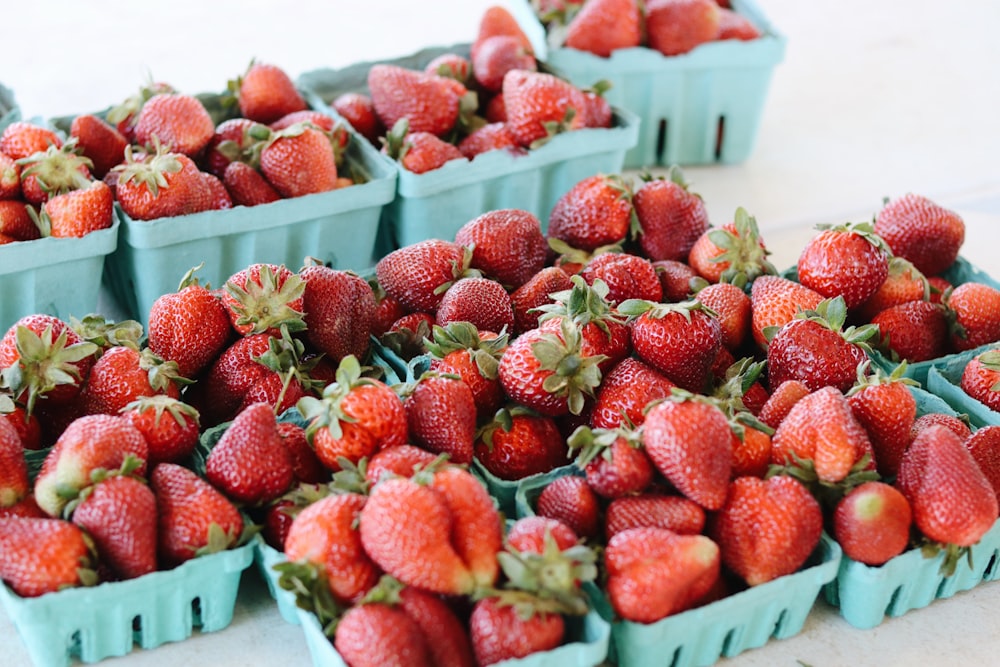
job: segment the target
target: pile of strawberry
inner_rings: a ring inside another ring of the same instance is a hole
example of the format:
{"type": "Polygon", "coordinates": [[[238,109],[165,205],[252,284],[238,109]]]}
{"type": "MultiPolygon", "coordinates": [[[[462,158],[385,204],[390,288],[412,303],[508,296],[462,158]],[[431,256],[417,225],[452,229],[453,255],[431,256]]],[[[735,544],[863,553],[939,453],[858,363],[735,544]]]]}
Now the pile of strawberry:
{"type": "Polygon", "coordinates": [[[28,122],[13,123],[0,139],[0,241],[29,240],[40,235],[75,236],[110,226],[114,200],[132,220],[149,220],[241,206],[252,206],[348,186],[354,182],[343,167],[343,157],[351,134],[329,116],[309,109],[289,76],[277,66],[253,62],[243,75],[229,83],[226,119],[217,124],[200,98],[181,93],[166,83],[151,84],[108,112],[106,119],[90,113],[73,118],[65,143],[53,130],[28,122]]]}
{"type": "Polygon", "coordinates": [[[493,6],[484,13],[468,56],[457,53],[446,53],[432,59],[421,71],[391,64],[372,65],[367,77],[368,93],[351,92],[338,95],[330,105],[359,132],[408,171],[418,174],[434,170],[453,160],[472,160],[481,153],[502,149],[518,154],[540,146],[556,134],[576,129],[611,127],[612,110],[601,94],[605,88],[596,85],[594,90],[582,90],[555,75],[540,71],[530,41],[510,13],[501,6],[493,6]]]}
{"type": "Polygon", "coordinates": [[[684,54],[704,43],[732,39],[748,41],[759,38],[762,33],[748,18],[734,11],[726,0],[650,0],[646,3],[635,0],[545,0],[533,4],[554,46],[561,46],[591,53],[606,58],[619,49],[646,47],[668,56],[684,54]]]}

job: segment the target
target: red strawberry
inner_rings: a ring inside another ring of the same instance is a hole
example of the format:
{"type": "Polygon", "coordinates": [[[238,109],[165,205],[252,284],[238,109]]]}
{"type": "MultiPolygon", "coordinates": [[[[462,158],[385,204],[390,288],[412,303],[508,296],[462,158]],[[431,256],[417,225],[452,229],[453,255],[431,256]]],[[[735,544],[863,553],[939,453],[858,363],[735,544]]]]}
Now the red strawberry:
{"type": "Polygon", "coordinates": [[[584,4],[579,12],[575,14],[567,27],[564,46],[592,53],[605,58],[618,49],[639,47],[642,37],[642,18],[640,10],[635,0],[596,0],[584,4]]]}
{"type": "Polygon", "coordinates": [[[127,458],[133,457],[141,463],[134,471],[138,476],[145,474],[148,455],[148,446],[142,434],[126,418],[109,415],[91,415],[77,418],[62,433],[45,459],[35,481],[34,493],[39,506],[51,516],[59,516],[75,492],[81,491],[92,483],[92,474],[97,470],[114,471],[120,469],[127,458]]]}
{"type": "Polygon", "coordinates": [[[697,273],[685,262],[677,260],[660,260],[652,262],[660,279],[663,295],[663,302],[668,303],[675,303],[690,298],[693,292],[691,281],[697,277],[697,273]]]}
{"type": "Polygon", "coordinates": [[[619,176],[594,175],[577,183],[557,201],[550,214],[547,236],[551,239],[557,239],[574,248],[590,252],[604,246],[619,244],[624,241],[630,229],[633,214],[631,190],[619,176]]]}
{"type": "Polygon", "coordinates": [[[184,154],[169,151],[163,145],[159,145],[154,154],[139,158],[134,157],[131,147],[126,148],[125,161],[108,173],[117,175],[115,190],[116,199],[126,214],[134,220],[146,220],[183,215],[206,209],[203,185],[201,174],[194,162],[184,154]]]}
{"type": "Polygon", "coordinates": [[[442,374],[453,374],[459,376],[471,390],[477,407],[477,420],[491,417],[503,405],[504,397],[498,376],[498,361],[507,345],[507,335],[498,336],[477,331],[470,323],[456,322],[442,328],[435,325],[432,331],[433,340],[425,345],[431,358],[430,369],[442,374]]]}
{"type": "Polygon", "coordinates": [[[246,118],[231,118],[217,125],[212,138],[206,148],[202,161],[205,169],[220,178],[224,176],[226,168],[234,162],[244,162],[248,163],[253,161],[253,149],[261,142],[249,131],[256,123],[246,118]]]}
{"type": "Polygon", "coordinates": [[[384,151],[387,156],[401,164],[403,168],[415,174],[420,174],[440,168],[450,161],[465,158],[460,150],[454,145],[429,132],[409,131],[408,118],[403,118],[387,133],[384,151]]]}
{"type": "Polygon", "coordinates": [[[617,364],[604,378],[598,390],[590,418],[590,425],[594,428],[614,428],[623,423],[642,424],[645,420],[645,408],[649,403],[669,396],[675,384],[664,375],[643,361],[629,357],[617,364]]]}
{"type": "MultiPolygon", "coordinates": [[[[509,128],[505,122],[490,122],[474,130],[460,141],[457,146],[461,154],[470,160],[483,153],[494,150],[504,149],[514,154],[522,153],[523,149],[512,134],[509,128]]],[[[503,99],[498,96],[493,99],[503,99]]]]}
{"type": "Polygon", "coordinates": [[[752,307],[751,299],[742,289],[730,283],[716,283],[707,285],[695,293],[695,298],[705,306],[717,314],[720,323],[723,346],[732,351],[739,350],[751,329],[752,307]]]}
{"type": "Polygon", "coordinates": [[[269,203],[280,200],[282,196],[267,180],[261,173],[246,163],[234,161],[226,166],[223,176],[223,184],[230,195],[234,205],[253,206],[269,203]]]}
{"type": "Polygon", "coordinates": [[[711,366],[722,344],[721,326],[717,317],[696,300],[672,304],[658,304],[646,301],[632,300],[619,304],[619,311],[631,317],[632,341],[636,353],[641,359],[661,372],[684,389],[694,392],[702,391],[708,382],[711,366]]]}
{"type": "Polygon", "coordinates": [[[444,293],[436,314],[436,325],[445,326],[452,322],[465,321],[474,325],[477,329],[492,331],[510,331],[514,325],[514,314],[509,294],[499,282],[486,278],[469,277],[458,280],[444,293]]]}
{"type": "Polygon", "coordinates": [[[406,314],[405,309],[397,300],[389,296],[374,277],[369,277],[368,282],[374,295],[376,303],[376,310],[372,324],[371,335],[379,338],[390,329],[393,323],[406,314]]]}
{"type": "Polygon", "coordinates": [[[235,81],[229,83],[238,100],[240,112],[244,117],[260,123],[269,124],[290,113],[307,109],[306,103],[289,75],[282,69],[274,65],[256,62],[252,62],[246,72],[235,81]]]}
{"type": "Polygon", "coordinates": [[[218,177],[203,171],[202,176],[203,185],[204,189],[208,191],[208,202],[206,210],[222,210],[232,208],[234,204],[230,195],[222,181],[218,177]]]}
{"type": "Polygon", "coordinates": [[[10,237],[15,241],[25,241],[40,238],[40,231],[29,212],[29,206],[18,200],[2,200],[0,204],[0,233],[10,237]]]}
{"type": "Polygon", "coordinates": [[[720,573],[720,550],[717,544],[704,535],[682,535],[660,528],[633,528],[616,534],[609,541],[605,557],[608,574],[608,594],[616,614],[629,621],[644,623],[654,622],[693,606],[715,585],[720,573]]]}
{"type": "Polygon", "coordinates": [[[511,70],[504,77],[502,91],[508,126],[519,144],[527,148],[536,148],[556,134],[585,127],[586,122],[587,99],[581,91],[570,83],[551,74],[521,70],[511,70]]]}
{"type": "Polygon", "coordinates": [[[605,498],[613,498],[640,493],[650,487],[654,474],[654,467],[642,448],[640,432],[626,427],[614,429],[592,429],[586,425],[576,429],[566,442],[572,450],[580,450],[576,461],[578,466],[584,469],[587,481],[596,494],[605,498]]]}
{"type": "Polygon", "coordinates": [[[945,309],[941,305],[926,301],[912,301],[886,308],[870,321],[879,328],[879,348],[885,355],[894,360],[914,362],[926,361],[944,356],[949,348],[949,340],[948,321],[945,309]]]}
{"type": "Polygon", "coordinates": [[[378,145],[378,138],[384,135],[385,129],[375,112],[375,108],[370,96],[361,93],[349,92],[340,95],[333,100],[331,104],[332,108],[345,119],[360,134],[374,145],[378,145]]]}
{"type": "Polygon", "coordinates": [[[475,447],[475,458],[492,474],[500,479],[514,481],[536,474],[547,472],[567,463],[568,450],[555,421],[551,418],[537,414],[520,407],[498,411],[495,418],[485,424],[477,435],[475,447]]]}
{"type": "Polygon", "coordinates": [[[392,476],[411,477],[417,472],[427,467],[438,459],[436,455],[425,449],[407,444],[403,444],[384,448],[375,453],[368,461],[365,471],[365,479],[372,486],[386,476],[392,476]]]}
{"type": "Polygon", "coordinates": [[[954,329],[951,338],[952,347],[959,351],[967,350],[1000,340],[1000,290],[988,284],[976,282],[969,282],[956,286],[944,299],[944,303],[954,313],[955,319],[954,329]]]}
{"type": "Polygon", "coordinates": [[[333,643],[339,655],[353,667],[431,667],[433,664],[428,643],[419,625],[402,610],[382,603],[368,603],[349,608],[339,621],[333,643]]]}
{"type": "Polygon", "coordinates": [[[426,643],[434,665],[448,665],[456,667],[475,667],[475,661],[469,637],[462,622],[447,602],[437,596],[413,587],[403,587],[397,594],[387,596],[387,600],[416,622],[426,643]]]}
{"type": "Polygon", "coordinates": [[[180,397],[180,385],[183,378],[179,377],[175,363],[165,362],[147,349],[140,351],[128,345],[117,345],[110,348],[94,363],[82,394],[85,411],[89,414],[104,414],[117,415],[130,403],[141,397],[163,394],[176,398],[180,397]]]}
{"type": "Polygon", "coordinates": [[[338,187],[338,173],[334,149],[328,134],[308,123],[300,123],[276,132],[272,132],[261,150],[260,159],[260,170],[270,184],[285,198],[290,198],[333,190],[338,187]]]}
{"type": "Polygon", "coordinates": [[[215,132],[215,125],[203,104],[197,97],[181,94],[160,94],[152,97],[143,105],[136,119],[135,130],[135,143],[142,145],[152,145],[155,136],[163,146],[167,147],[172,151],[192,157],[198,155],[208,144],[215,132]]]}
{"type": "Polygon", "coordinates": [[[901,257],[892,257],[889,261],[889,272],[887,278],[871,297],[857,309],[857,316],[864,321],[870,321],[881,312],[891,307],[912,301],[930,301],[930,286],[926,277],[921,273],[907,260],[901,257]]]}
{"type": "Polygon", "coordinates": [[[873,566],[879,566],[903,552],[908,545],[912,520],[912,511],[906,497],[891,485],[877,481],[871,481],[854,488],[837,504],[833,517],[833,536],[843,549],[846,556],[856,561],[873,566]]]}
{"type": "Polygon", "coordinates": [[[15,505],[28,496],[31,488],[25,456],[25,450],[18,432],[8,419],[0,419],[0,508],[5,509],[15,505]]]}
{"type": "Polygon", "coordinates": [[[613,500],[608,505],[605,512],[605,537],[609,542],[614,535],[626,530],[643,527],[664,529],[675,533],[694,535],[701,533],[706,525],[706,512],[701,506],[684,496],[652,493],[630,496],[624,496],[613,500]]]}
{"type": "Polygon", "coordinates": [[[59,238],[74,237],[81,237],[91,232],[110,228],[113,223],[113,207],[114,199],[110,189],[103,181],[94,181],[88,187],[52,197],[43,204],[38,224],[42,236],[50,236],[59,238]]]}
{"type": "Polygon", "coordinates": [[[799,256],[797,265],[798,277],[800,283],[827,298],[842,296],[848,309],[856,308],[869,299],[888,277],[889,250],[883,240],[874,234],[872,224],[867,222],[834,226],[819,225],[820,232],[809,240],[799,256]]]}
{"type": "Polygon", "coordinates": [[[472,73],[472,66],[468,57],[452,52],[447,52],[431,59],[424,67],[424,72],[426,73],[454,79],[468,87],[472,73]]]}
{"type": "Polygon", "coordinates": [[[912,442],[920,432],[931,426],[938,425],[943,426],[955,433],[958,437],[964,441],[968,439],[972,433],[967,415],[955,415],[938,412],[930,412],[920,416],[915,420],[910,433],[910,441],[912,442]]]}
{"type": "Polygon", "coordinates": [[[155,571],[157,567],[157,528],[154,519],[157,515],[156,497],[145,481],[128,476],[115,475],[99,482],[81,496],[82,500],[72,511],[72,522],[84,529],[94,541],[102,564],[110,567],[114,574],[121,579],[131,579],[155,571]]]}
{"type": "Polygon", "coordinates": [[[600,532],[600,502],[597,496],[584,477],[566,475],[555,479],[543,489],[536,502],[535,510],[538,515],[558,520],[566,524],[580,537],[591,540],[597,538],[600,532]]]}
{"type": "Polygon", "coordinates": [[[754,340],[761,349],[766,351],[769,343],[765,331],[772,328],[776,331],[792,320],[799,310],[810,310],[816,308],[823,299],[820,294],[793,281],[780,276],[762,275],[753,281],[750,294],[751,298],[751,330],[754,340]]]}
{"type": "Polygon", "coordinates": [[[646,259],[629,253],[607,252],[598,255],[590,260],[579,274],[589,284],[593,285],[595,280],[602,280],[608,287],[607,300],[612,306],[629,299],[642,299],[659,303],[662,299],[662,286],[652,263],[646,259]]]}
{"type": "Polygon", "coordinates": [[[196,378],[225,348],[232,334],[228,313],[220,299],[211,292],[207,286],[202,286],[194,274],[196,269],[192,269],[182,278],[177,292],[158,297],[150,307],[147,331],[149,348],[164,360],[177,362],[179,376],[191,379],[196,378]]]}
{"type": "Polygon", "coordinates": [[[986,478],[989,480],[1000,502],[1000,426],[994,425],[988,425],[979,429],[965,440],[964,443],[986,478]]]}
{"type": "Polygon", "coordinates": [[[62,142],[56,133],[49,129],[28,121],[17,121],[7,126],[0,135],[0,151],[14,160],[18,160],[29,157],[39,152],[45,152],[50,146],[61,147],[62,142]]]}
{"type": "Polygon", "coordinates": [[[375,64],[368,72],[367,83],[375,111],[384,128],[393,128],[400,119],[407,118],[410,132],[425,132],[441,137],[449,133],[458,123],[461,110],[463,95],[458,89],[465,89],[461,85],[454,87],[455,80],[388,64],[375,64]]]}
{"type": "Polygon", "coordinates": [[[908,259],[920,271],[928,276],[941,273],[955,261],[965,237],[965,226],[963,220],[954,212],[938,205],[923,196],[910,193],[888,203],[877,215],[874,230],[889,246],[895,255],[908,259]]]}
{"type": "Polygon", "coordinates": [[[466,223],[455,233],[455,243],[472,249],[471,267],[482,271],[486,276],[512,288],[520,287],[545,267],[548,249],[538,218],[528,211],[517,209],[499,209],[487,212],[466,223]]]}
{"type": "Polygon", "coordinates": [[[92,163],[91,170],[95,177],[101,179],[112,168],[124,160],[124,151],[128,143],[127,139],[114,127],[99,117],[92,114],[81,114],[73,119],[70,128],[70,136],[77,139],[77,145],[81,151],[92,163]]]}
{"type": "Polygon", "coordinates": [[[150,474],[150,485],[155,494],[158,508],[157,537],[160,562],[163,567],[173,567],[203,553],[213,553],[230,548],[238,542],[243,530],[243,520],[238,510],[223,494],[193,472],[179,465],[171,463],[159,463],[150,474]]]}
{"type": "Polygon", "coordinates": [[[890,376],[877,372],[858,381],[847,394],[849,406],[853,415],[866,431],[872,446],[877,470],[884,477],[895,478],[901,458],[910,441],[910,432],[916,417],[917,407],[916,400],[907,385],[916,383],[905,380],[897,370],[890,376]]]}
{"type": "Polygon", "coordinates": [[[736,39],[746,41],[750,41],[761,37],[763,33],[745,16],[725,7],[720,2],[719,17],[719,31],[716,39],[720,40],[731,39],[736,39]]]}
{"type": "Polygon", "coordinates": [[[20,165],[12,158],[4,153],[0,152],[0,201],[21,199],[20,165]]]}
{"type": "Polygon", "coordinates": [[[807,386],[798,380],[786,380],[773,388],[771,393],[758,415],[760,421],[769,426],[776,429],[785,418],[795,404],[802,398],[811,393],[807,386]]]}
{"type": "Polygon", "coordinates": [[[198,441],[199,431],[199,414],[193,407],[175,398],[162,394],[142,397],[124,407],[122,413],[143,435],[147,442],[150,467],[162,461],[180,462],[192,453],[198,441]]]}
{"type": "Polygon", "coordinates": [[[337,119],[327,114],[317,111],[309,109],[304,109],[285,114],[275,121],[269,124],[270,129],[277,131],[286,129],[298,123],[310,123],[320,129],[328,133],[333,133],[338,129],[338,137],[343,128],[342,124],[338,125],[337,119]]]}
{"type": "Polygon", "coordinates": [[[485,10],[480,20],[476,37],[470,51],[475,52],[482,43],[491,37],[499,35],[511,35],[517,37],[525,49],[530,50],[532,46],[530,41],[511,12],[503,6],[493,5],[485,10]]]}
{"type": "Polygon", "coordinates": [[[995,411],[1000,412],[1000,352],[994,349],[990,349],[973,357],[964,368],[960,381],[960,387],[966,394],[995,411]]]}
{"type": "Polygon", "coordinates": [[[742,425],[742,438],[734,429],[733,438],[733,476],[748,476],[765,477],[771,464],[772,446],[772,438],[766,431],[747,425],[742,425]]]}
{"type": "Polygon", "coordinates": [[[84,533],[78,526],[62,519],[5,517],[0,519],[0,578],[18,595],[24,597],[34,597],[66,588],[96,583],[96,576],[93,571],[85,572],[91,556],[84,533]]]}
{"type": "Polygon", "coordinates": [[[496,35],[477,43],[475,53],[472,57],[472,67],[475,80],[483,90],[489,93],[499,93],[502,88],[504,76],[511,70],[537,71],[537,64],[532,49],[524,47],[519,37],[511,35],[496,35]]]}
{"type": "MultiPolygon", "coordinates": [[[[688,186],[679,167],[670,169],[669,178],[652,178],[645,181],[632,198],[640,228],[639,243],[645,256],[651,260],[686,260],[694,243],[708,230],[709,224],[707,210],[701,197],[689,191],[688,186]]],[[[631,0],[627,0],[628,4],[634,4],[631,0]]]]}
{"type": "Polygon", "coordinates": [[[578,543],[579,539],[575,532],[566,524],[556,519],[535,515],[530,515],[518,519],[511,524],[505,538],[508,550],[512,549],[522,553],[526,552],[540,554],[544,553],[548,539],[552,539],[561,550],[568,550],[578,543]]]}
{"type": "Polygon", "coordinates": [[[796,571],[802,566],[818,544],[822,533],[823,519],[819,503],[800,482],[786,475],[778,475],[764,480],[754,477],[739,477],[731,483],[725,504],[720,510],[713,523],[710,535],[720,547],[722,562],[751,586],[762,584],[796,571]]]}
{"type": "Polygon", "coordinates": [[[686,53],[702,43],[715,40],[719,32],[720,16],[720,8],[715,0],[650,0],[646,5],[646,23],[647,45],[665,55],[670,56],[686,53]]]}
{"type": "Polygon", "coordinates": [[[318,265],[310,265],[300,271],[299,276],[305,283],[303,298],[303,307],[305,311],[306,337],[315,348],[325,354],[335,364],[350,353],[361,359],[368,353],[370,332],[376,309],[375,297],[368,282],[353,273],[318,265]]]}
{"type": "Polygon", "coordinates": [[[17,164],[21,166],[21,189],[23,199],[28,203],[39,205],[56,195],[87,187],[91,181],[90,160],[80,156],[75,141],[71,140],[61,147],[51,146],[46,150],[18,160],[17,164]]]}
{"type": "Polygon", "coordinates": [[[137,92],[109,110],[106,117],[108,122],[113,125],[126,139],[130,143],[135,143],[135,129],[137,118],[144,104],[154,96],[162,94],[174,94],[178,92],[169,84],[162,82],[154,82],[150,81],[142,86],[137,92]]]}
{"type": "Polygon", "coordinates": [[[570,290],[573,286],[567,273],[558,267],[546,267],[529,278],[526,282],[511,293],[511,300],[514,311],[515,322],[513,331],[514,335],[519,335],[531,329],[537,328],[544,312],[533,310],[544,305],[554,303],[551,294],[570,290]]]}
{"type": "Polygon", "coordinates": [[[561,613],[535,612],[526,617],[519,614],[515,606],[502,604],[499,598],[485,598],[475,604],[470,619],[470,633],[478,664],[488,665],[553,649],[562,643],[565,630],[565,624],[561,613]]]}
{"type": "Polygon", "coordinates": [[[458,244],[440,239],[430,239],[394,250],[378,261],[375,268],[379,285],[392,297],[398,301],[409,311],[435,312],[444,292],[450,284],[465,274],[471,260],[472,252],[458,244]]]}
{"type": "Polygon", "coordinates": [[[443,375],[430,371],[419,377],[411,392],[404,399],[410,442],[435,453],[447,453],[451,462],[462,464],[472,463],[474,442],[476,437],[476,404],[471,390],[465,382],[453,376],[443,375]]]}
{"type": "Polygon", "coordinates": [[[275,334],[283,324],[292,332],[305,329],[303,309],[305,284],[302,278],[282,265],[262,264],[253,264],[234,274],[227,280],[221,302],[226,308],[231,322],[238,333],[245,336],[264,332],[275,334]]]}

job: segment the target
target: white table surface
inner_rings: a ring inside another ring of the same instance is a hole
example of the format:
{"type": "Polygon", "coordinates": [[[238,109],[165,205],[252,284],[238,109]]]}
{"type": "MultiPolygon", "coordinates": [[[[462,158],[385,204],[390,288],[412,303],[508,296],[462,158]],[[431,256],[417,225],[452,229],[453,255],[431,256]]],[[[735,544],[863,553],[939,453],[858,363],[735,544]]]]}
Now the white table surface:
{"type": "MultiPolygon", "coordinates": [[[[968,233],[962,255],[996,277],[1000,271],[1000,131],[995,124],[1000,103],[1000,42],[994,35],[1000,20],[1000,4],[989,0],[846,0],[818,5],[797,0],[758,0],[759,6],[788,40],[785,60],[776,68],[754,154],[741,165],[686,168],[688,179],[706,201],[713,224],[723,224],[740,205],[756,216],[778,268],[791,266],[816,223],[870,219],[883,200],[912,190],[958,211],[965,219],[968,233]]],[[[471,41],[488,0],[383,1],[377,3],[301,0],[293,5],[262,0],[177,0],[167,3],[38,0],[8,4],[2,11],[4,57],[0,82],[14,90],[24,116],[48,117],[101,109],[136,90],[148,73],[187,92],[219,90],[253,58],[280,65],[294,76],[311,69],[404,55],[426,46],[471,41]]],[[[995,620],[1000,607],[1000,584],[990,583],[863,631],[852,628],[824,603],[818,603],[800,634],[719,662],[737,667],[808,664],[814,667],[995,664],[1000,642],[995,620]]],[[[245,573],[233,623],[228,629],[105,662],[130,666],[180,664],[193,666],[304,665],[311,663],[300,628],[284,624],[253,569],[245,573]]],[[[17,667],[31,663],[7,616],[0,616],[1,665],[17,667]]]]}

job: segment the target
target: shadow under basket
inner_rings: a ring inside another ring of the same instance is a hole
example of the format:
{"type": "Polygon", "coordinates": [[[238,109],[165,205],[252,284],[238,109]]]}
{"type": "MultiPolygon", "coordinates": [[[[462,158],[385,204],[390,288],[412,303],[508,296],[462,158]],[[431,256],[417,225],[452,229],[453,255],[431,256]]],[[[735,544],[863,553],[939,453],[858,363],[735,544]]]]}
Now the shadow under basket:
{"type": "Polygon", "coordinates": [[[253,560],[253,544],[247,544],[239,548],[193,559],[173,569],[154,572],[132,580],[105,583],[94,587],[73,588],[33,598],[21,598],[4,585],[0,590],[0,599],[26,647],[36,667],[64,667],[76,659],[90,663],[130,653],[136,645],[147,650],[166,643],[188,639],[196,626],[202,632],[214,632],[227,627],[232,621],[241,574],[253,560]]]}

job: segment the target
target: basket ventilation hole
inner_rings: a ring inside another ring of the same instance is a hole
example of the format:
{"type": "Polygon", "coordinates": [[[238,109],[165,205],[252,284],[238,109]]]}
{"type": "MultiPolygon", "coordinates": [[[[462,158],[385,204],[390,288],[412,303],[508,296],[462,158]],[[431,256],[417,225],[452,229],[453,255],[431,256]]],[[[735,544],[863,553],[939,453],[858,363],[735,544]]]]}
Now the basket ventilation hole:
{"type": "Polygon", "coordinates": [[[77,630],[68,637],[67,648],[69,655],[74,656],[80,656],[82,653],[82,640],[81,631],[77,630]]]}
{"type": "Polygon", "coordinates": [[[988,564],[983,576],[984,579],[992,579],[995,574],[998,560],[998,556],[1000,556],[1000,552],[994,551],[988,564]]]}
{"type": "Polygon", "coordinates": [[[775,636],[781,634],[788,617],[789,613],[788,609],[783,609],[778,617],[773,630],[772,636],[775,636]]]}
{"type": "Polygon", "coordinates": [[[687,661],[683,659],[682,653],[684,652],[684,646],[679,646],[674,652],[671,660],[669,663],[669,667],[677,667],[687,661]]]}
{"type": "Polygon", "coordinates": [[[195,625],[200,625],[201,617],[201,602],[199,596],[191,600],[192,616],[195,625]]]}
{"type": "Polygon", "coordinates": [[[897,615],[894,611],[898,603],[903,591],[903,587],[899,585],[893,592],[886,610],[886,613],[893,616],[897,615]]]}
{"type": "Polygon", "coordinates": [[[721,160],[725,135],[725,116],[719,116],[717,126],[716,141],[714,155],[714,159],[717,161],[721,160]]]}
{"type": "Polygon", "coordinates": [[[142,619],[141,615],[136,615],[132,620],[132,630],[134,634],[141,637],[142,629],[142,619]]]}
{"type": "Polygon", "coordinates": [[[655,154],[656,162],[658,163],[662,162],[666,154],[667,144],[667,135],[668,123],[666,119],[660,119],[658,128],[655,149],[655,154]]]}

